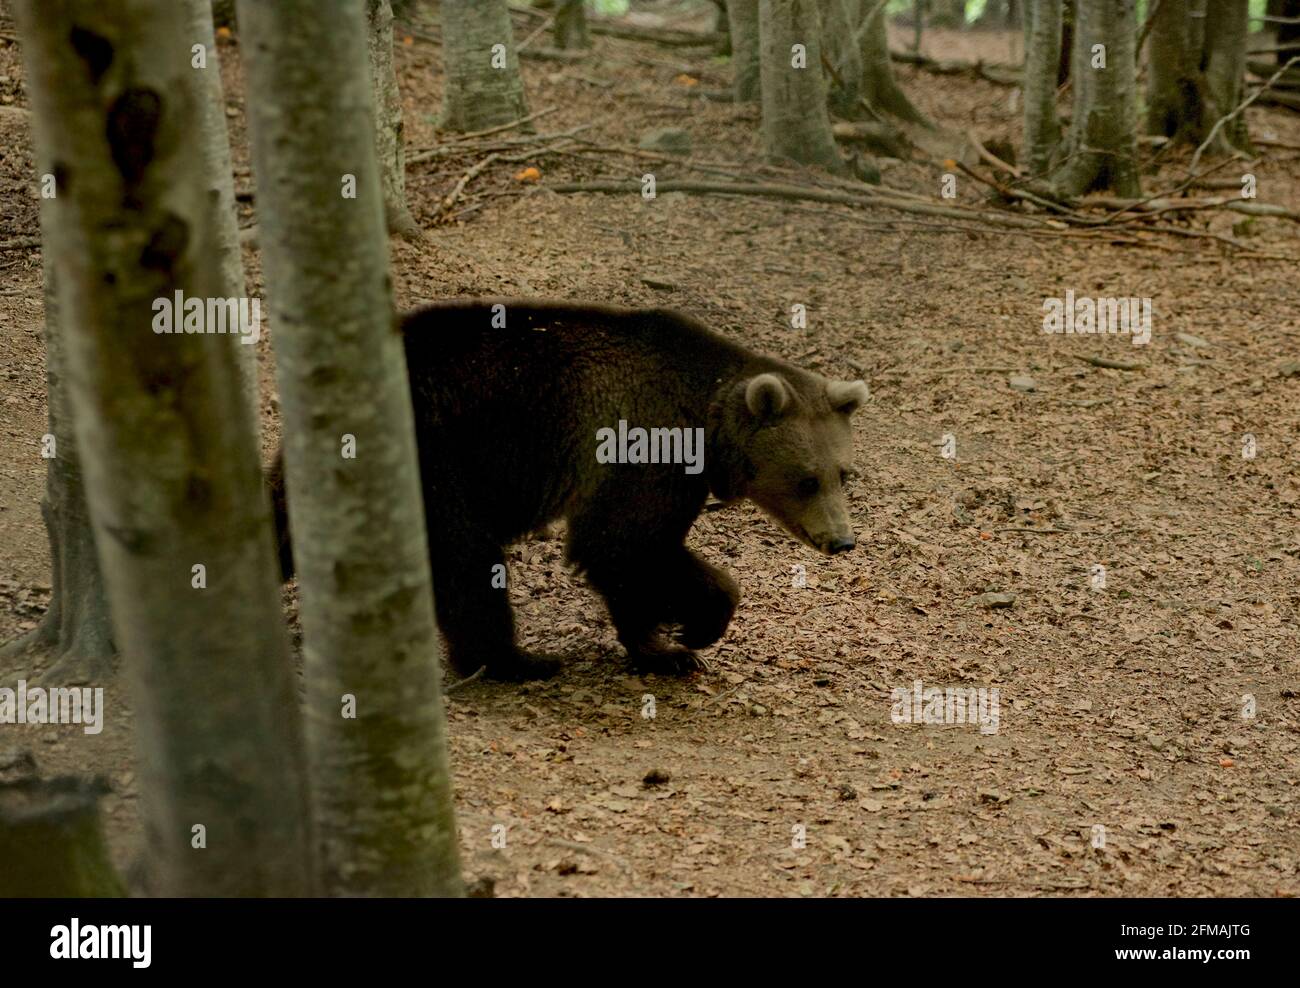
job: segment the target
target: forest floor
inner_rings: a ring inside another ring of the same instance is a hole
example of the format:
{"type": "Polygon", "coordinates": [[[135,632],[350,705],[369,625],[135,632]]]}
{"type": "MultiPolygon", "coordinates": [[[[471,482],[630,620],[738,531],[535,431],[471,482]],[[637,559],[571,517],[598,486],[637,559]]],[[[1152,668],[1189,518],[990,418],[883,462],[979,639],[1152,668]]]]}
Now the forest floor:
{"type": "MultiPolygon", "coordinates": [[[[601,600],[565,567],[555,531],[511,550],[511,591],[524,641],[571,657],[557,679],[523,686],[471,682],[447,698],[465,871],[500,895],[854,895],[1293,896],[1300,892],[1300,486],[1295,468],[1300,415],[1296,267],[1189,238],[1170,249],[975,227],[874,209],[688,194],[561,195],[547,185],[594,178],[699,177],[680,165],[614,151],[665,125],[687,129],[699,158],[737,163],[741,179],[761,163],[757,109],[700,97],[728,86],[731,69],[704,49],[670,48],[598,36],[593,57],[574,63],[525,59],[524,74],[540,132],[581,131],[606,151],[509,146],[448,210],[439,205],[466,171],[496,148],[488,140],[409,166],[409,198],[429,243],[392,242],[398,303],[465,294],[521,294],[680,307],[740,341],[837,377],[865,377],[873,399],[855,421],[861,481],[851,495],[858,550],[828,559],[798,545],[747,504],[702,515],[690,544],[737,576],[745,597],[707,672],[679,679],[628,676],[601,600]],[[1153,299],[1152,340],[1043,334],[1043,299],[1075,295],[1153,299]],[[891,691],[914,685],[999,690],[998,726],[893,724],[891,691]],[[1012,605],[990,610],[971,599],[990,591],[1015,595],[1012,605]],[[1091,366],[1087,356],[1140,361],[1133,372],[1091,366]],[[807,328],[791,328],[794,304],[808,305],[807,328]],[[1014,375],[1032,376],[1034,391],[1012,389],[1014,375]],[[532,165],[540,182],[515,177],[532,165]]],[[[34,626],[49,600],[49,558],[40,516],[45,408],[39,251],[0,252],[0,642],[34,626]]],[[[0,749],[30,748],[44,773],[101,772],[113,789],[104,802],[111,848],[124,869],[142,853],[129,697],[110,681],[106,729],[92,738],[76,727],[0,727],[0,749]]],[[[0,38],[0,240],[39,235],[25,118],[17,45],[0,38]]],[[[947,126],[1020,143],[1009,88],[900,66],[899,79],[922,109],[947,126]]],[[[1300,210],[1300,115],[1250,108],[1251,132],[1274,140],[1251,166],[1263,200],[1300,210]]],[[[397,45],[409,153],[438,146],[439,47],[424,36],[397,45]]],[[[221,46],[244,223],[252,221],[239,45],[221,46]]],[[[924,49],[935,56],[1008,59],[1010,35],[927,33],[924,49]]],[[[922,156],[885,166],[886,184],[935,197],[944,166],[922,156]]],[[[1263,252],[1295,252],[1295,225],[1259,219],[1247,243],[1263,252]]],[[[277,440],[271,353],[262,342],[266,456],[277,440]]],[[[1189,156],[1181,150],[1143,180],[1151,191],[1175,185],[1189,156]]],[[[4,686],[39,672],[40,656],[0,670],[4,686]]],[[[1188,228],[1228,233],[1236,216],[1215,211],[1188,228]]],[[[260,256],[250,245],[244,259],[260,294],[260,256]]],[[[982,188],[961,178],[957,199],[978,203],[982,188]]]]}

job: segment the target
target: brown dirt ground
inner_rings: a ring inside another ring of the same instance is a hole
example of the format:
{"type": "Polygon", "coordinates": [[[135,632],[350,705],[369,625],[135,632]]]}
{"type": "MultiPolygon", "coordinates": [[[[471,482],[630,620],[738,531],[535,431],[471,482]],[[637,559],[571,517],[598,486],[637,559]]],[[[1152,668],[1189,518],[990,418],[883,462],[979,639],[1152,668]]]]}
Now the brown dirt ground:
{"type": "MultiPolygon", "coordinates": [[[[473,683],[448,698],[465,870],[503,895],[890,895],[1274,896],[1300,893],[1300,688],[1297,659],[1300,379],[1286,364],[1297,338],[1295,268],[1187,240],[1171,251],[975,230],[880,211],[686,195],[565,197],[545,189],[559,179],[688,174],[614,153],[541,154],[488,167],[441,224],[438,204],[487,143],[409,168],[412,210],[434,234],[428,245],[393,244],[398,302],[469,293],[532,294],[679,306],[738,339],[836,376],[865,376],[874,396],[856,424],[862,479],[851,497],[860,548],[831,560],[797,545],[748,505],[702,515],[691,544],[738,576],[746,596],[709,672],[680,680],[628,677],[601,602],[564,567],[555,532],[511,551],[512,590],[523,638],[572,655],[557,680],[523,687],[473,683]],[[1153,297],[1156,327],[1140,373],[1098,369],[1075,358],[1135,355],[1126,339],[1042,335],[1041,301],[1072,289],[1080,295],[1153,297]],[[968,726],[893,726],[889,690],[914,683],[1000,688],[1001,730],[989,737],[968,726]],[[986,590],[1015,592],[1014,607],[991,612],[965,602],[986,590]],[[1033,375],[1037,392],[1011,391],[1007,372],[986,367],[1033,375]],[[789,328],[793,303],[809,305],[809,328],[789,328]],[[1107,590],[1089,590],[1090,566],[1107,567],[1107,590]],[[541,169],[540,189],[513,179],[528,164],[541,169]],[[943,434],[956,436],[957,459],[939,455],[943,434]],[[1258,457],[1242,459],[1243,434],[1257,436],[1258,457]],[[507,825],[507,848],[490,847],[497,823],[507,825]],[[640,716],[645,694],[656,698],[655,719],[640,716]],[[667,783],[643,786],[649,770],[667,772],[667,783]],[[1181,344],[1174,334],[1195,333],[1209,346],[1181,344]],[[795,826],[806,826],[806,848],[791,846],[795,826]],[[806,567],[807,587],[793,587],[793,567],[806,567]],[[1094,826],[1105,827],[1105,848],[1091,847],[1094,826]]],[[[653,126],[684,126],[707,158],[758,164],[757,111],[696,97],[728,84],[729,67],[705,54],[598,37],[595,58],[579,64],[524,62],[532,108],[557,107],[536,126],[550,133],[590,122],[586,138],[628,145],[653,126]]],[[[48,552],[39,514],[45,422],[39,252],[0,252],[0,641],[33,626],[49,598],[48,552]]],[[[72,728],[3,728],[0,744],[32,747],[44,772],[103,772],[115,790],[105,803],[111,846],[123,867],[141,852],[128,701],[118,683],[109,683],[109,725],[97,739],[72,728]]],[[[919,105],[944,123],[1019,142],[1008,89],[901,68],[900,77],[919,105]]],[[[31,156],[22,114],[0,109],[0,238],[37,235],[31,156]]],[[[1255,166],[1261,199],[1300,209],[1300,117],[1252,108],[1251,130],[1293,146],[1268,148],[1255,166]]],[[[398,49],[410,148],[435,145],[439,47],[416,37],[398,49]]],[[[240,191],[250,191],[237,44],[222,45],[240,191]]],[[[930,33],[928,51],[1005,58],[1009,37],[930,33]]],[[[888,184],[935,196],[942,167],[920,159],[886,167],[888,184]]],[[[0,37],[0,105],[24,105],[16,45],[0,37]]],[[[1294,250],[1294,225],[1262,220],[1252,243],[1265,250],[1294,250]]],[[[276,432],[269,349],[262,350],[268,453],[276,432]]],[[[0,683],[34,673],[40,659],[0,671],[0,683]]],[[[1232,217],[1207,216],[1196,222],[1225,233],[1232,217]]],[[[978,200],[978,186],[960,182],[961,198],[978,200]]],[[[260,291],[257,251],[245,259],[260,291]]]]}

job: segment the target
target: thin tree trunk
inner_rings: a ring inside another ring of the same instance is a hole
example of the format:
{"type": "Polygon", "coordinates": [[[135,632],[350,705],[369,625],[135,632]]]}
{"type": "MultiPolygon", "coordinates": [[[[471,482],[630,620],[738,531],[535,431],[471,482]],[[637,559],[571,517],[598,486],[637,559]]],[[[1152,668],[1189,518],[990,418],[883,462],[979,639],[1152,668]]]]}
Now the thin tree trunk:
{"type": "Polygon", "coordinates": [[[1190,45],[1191,18],[1188,0],[1160,0],[1160,6],[1156,11],[1149,38],[1146,133],[1160,136],[1183,137],[1200,128],[1196,110],[1198,99],[1198,59],[1190,45]]]}
{"type": "MultiPolygon", "coordinates": [[[[1249,33],[1249,0],[1216,0],[1206,7],[1206,50],[1202,60],[1205,66],[1206,124],[1208,128],[1233,111],[1242,101],[1246,62],[1247,41],[1249,33]]],[[[1231,148],[1250,150],[1250,142],[1244,113],[1239,115],[1220,128],[1226,151],[1231,148]]]]}
{"type": "Polygon", "coordinates": [[[201,151],[190,138],[198,109],[189,58],[187,10],[182,6],[118,0],[20,0],[17,5],[37,142],[53,163],[59,191],[52,203],[51,250],[58,278],[74,424],[113,621],[132,692],[140,747],[150,862],[161,894],[182,896],[295,895],[310,891],[308,835],[296,696],[274,571],[272,541],[247,402],[229,340],[209,334],[156,334],[154,300],[217,298],[222,285],[201,151]]]}
{"type": "Polygon", "coordinates": [[[876,0],[849,0],[857,8],[852,19],[855,24],[861,53],[862,72],[861,93],[874,108],[902,120],[930,128],[934,124],[917,109],[897,82],[889,52],[885,7],[876,0]]]}
{"type": "Polygon", "coordinates": [[[404,126],[401,99],[394,65],[393,42],[393,12],[389,0],[367,0],[369,63],[375,102],[377,149],[384,198],[386,226],[389,233],[417,241],[423,234],[407,205],[405,175],[404,126]]]}
{"type": "Polygon", "coordinates": [[[828,105],[835,116],[847,119],[861,119],[866,113],[861,101],[863,74],[862,54],[857,42],[856,28],[860,19],[859,0],[820,0],[820,36],[823,40],[824,55],[832,71],[829,82],[828,105]]]}
{"type": "MultiPolygon", "coordinates": [[[[219,57],[214,31],[212,7],[208,0],[182,0],[188,14],[189,50],[195,45],[202,45],[205,66],[193,70],[197,87],[197,110],[195,121],[199,146],[202,153],[211,214],[211,228],[215,237],[221,276],[220,298],[245,298],[246,289],[233,180],[233,170],[219,57]]],[[[256,345],[242,342],[243,337],[236,336],[229,339],[239,355],[239,367],[247,398],[254,413],[254,428],[259,426],[260,406],[256,345]]]]}
{"type": "Polygon", "coordinates": [[[1125,197],[1136,197],[1141,193],[1136,151],[1136,125],[1135,58],[1136,36],[1135,0],[1079,0],[1076,12],[1076,53],[1073,65],[1075,99],[1068,157],[1050,180],[1057,195],[1079,196],[1093,189],[1111,189],[1125,197]]]}
{"type": "Polygon", "coordinates": [[[734,76],[735,98],[737,102],[758,102],[761,97],[761,74],[759,20],[759,0],[728,0],[727,11],[730,27],[734,76]]]}
{"type": "Polygon", "coordinates": [[[1027,25],[1026,54],[1023,88],[1024,98],[1023,114],[1024,154],[1031,176],[1044,176],[1050,169],[1056,149],[1060,141],[1061,129],[1056,104],[1056,85],[1062,39],[1063,14],[1062,0],[1029,0],[1025,15],[1027,25]]]}
{"type": "Polygon", "coordinates": [[[458,895],[461,883],[440,686],[440,661],[411,405],[401,335],[394,333],[386,246],[359,9],[351,0],[240,0],[240,18],[250,35],[267,40],[246,55],[252,145],[285,435],[284,452],[294,559],[299,576],[308,710],[307,733],[313,797],[327,892],[351,895],[458,895]],[[340,175],[355,176],[356,199],[339,196],[340,175]]]}
{"type": "Polygon", "coordinates": [[[558,49],[586,49],[592,47],[588,30],[584,0],[558,0],[554,24],[554,34],[555,44],[558,49]]]}
{"type": "Polygon", "coordinates": [[[760,0],[760,21],[762,89],[762,126],[766,153],[770,158],[819,166],[835,174],[846,174],[847,170],[834,142],[826,102],[826,85],[822,67],[816,0],[760,0]]]}
{"type": "MultiPolygon", "coordinates": [[[[1269,12],[1277,16],[1291,19],[1292,23],[1285,23],[1268,26],[1276,30],[1276,43],[1280,46],[1288,46],[1300,44],[1300,0],[1277,0],[1269,5],[1269,12]]],[[[1293,57],[1300,54],[1300,48],[1289,48],[1277,52],[1276,59],[1279,67],[1284,65],[1293,57]]]]}
{"type": "Polygon", "coordinates": [[[528,112],[506,0],[442,0],[441,11],[443,28],[444,98],[441,128],[453,132],[466,132],[493,127],[523,118],[528,112]]]}
{"type": "Polygon", "coordinates": [[[1193,53],[1193,58],[1199,58],[1199,53],[1203,52],[1206,44],[1207,6],[1211,0],[1188,0],[1190,24],[1189,31],[1189,50],[1193,53]]]}
{"type": "MultiPolygon", "coordinates": [[[[112,674],[115,651],[108,607],[89,514],[68,397],[67,373],[51,244],[52,200],[41,198],[42,255],[44,288],[48,436],[42,438],[43,448],[49,442],[45,494],[40,507],[49,542],[51,561],[51,602],[36,629],[0,649],[0,656],[16,656],[34,649],[48,649],[55,660],[41,675],[42,682],[53,686],[106,681],[112,674]]],[[[39,145],[36,151],[41,178],[52,174],[49,160],[39,145]]]]}

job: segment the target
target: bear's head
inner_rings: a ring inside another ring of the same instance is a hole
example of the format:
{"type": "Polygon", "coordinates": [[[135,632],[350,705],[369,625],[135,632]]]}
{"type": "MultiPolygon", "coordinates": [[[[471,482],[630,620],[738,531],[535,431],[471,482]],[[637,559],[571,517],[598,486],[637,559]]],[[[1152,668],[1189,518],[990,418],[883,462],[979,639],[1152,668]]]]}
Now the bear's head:
{"type": "Polygon", "coordinates": [[[714,493],[724,501],[747,496],[798,540],[829,555],[854,548],[855,542],[844,495],[844,484],[855,475],[850,417],[869,397],[863,381],[832,381],[806,371],[763,372],[731,384],[719,403],[709,480],[714,493]]]}

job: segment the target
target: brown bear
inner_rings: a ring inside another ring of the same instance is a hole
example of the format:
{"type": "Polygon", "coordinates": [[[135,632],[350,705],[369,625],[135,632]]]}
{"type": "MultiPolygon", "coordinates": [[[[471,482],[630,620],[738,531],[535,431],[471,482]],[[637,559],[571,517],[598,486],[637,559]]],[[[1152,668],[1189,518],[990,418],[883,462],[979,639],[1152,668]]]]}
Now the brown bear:
{"type": "MultiPolygon", "coordinates": [[[[694,652],[721,639],[740,595],[735,581],[682,544],[710,492],[725,501],[749,497],[799,540],[826,554],[855,546],[842,487],[853,471],[850,416],[868,397],[863,382],[834,381],[728,341],[697,321],[674,311],[517,299],[439,301],[401,317],[415,418],[437,618],[454,668],[464,676],[484,667],[489,677],[511,680],[545,677],[558,670],[558,660],[518,650],[504,580],[504,547],[558,517],[568,521],[567,557],[601,593],[634,670],[677,674],[701,667],[694,652]],[[675,644],[662,636],[675,629],[675,644]]],[[[285,579],[293,573],[279,458],[270,479],[285,579]]]]}

